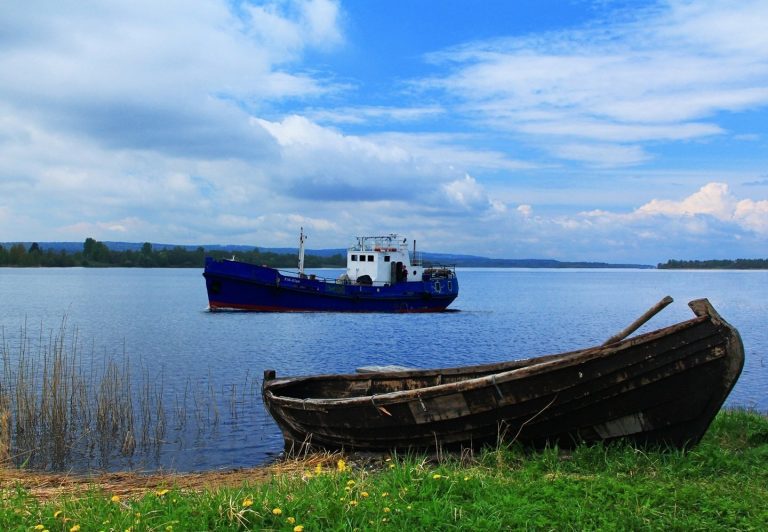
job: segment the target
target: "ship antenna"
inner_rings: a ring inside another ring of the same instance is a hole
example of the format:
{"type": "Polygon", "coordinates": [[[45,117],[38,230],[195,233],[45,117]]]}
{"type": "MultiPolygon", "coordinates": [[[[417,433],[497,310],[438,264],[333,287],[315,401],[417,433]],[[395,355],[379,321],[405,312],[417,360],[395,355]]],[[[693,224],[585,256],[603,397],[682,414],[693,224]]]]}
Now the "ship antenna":
{"type": "Polygon", "coordinates": [[[301,227],[299,246],[298,269],[300,276],[304,276],[304,243],[307,237],[303,232],[303,227],[301,227]]]}

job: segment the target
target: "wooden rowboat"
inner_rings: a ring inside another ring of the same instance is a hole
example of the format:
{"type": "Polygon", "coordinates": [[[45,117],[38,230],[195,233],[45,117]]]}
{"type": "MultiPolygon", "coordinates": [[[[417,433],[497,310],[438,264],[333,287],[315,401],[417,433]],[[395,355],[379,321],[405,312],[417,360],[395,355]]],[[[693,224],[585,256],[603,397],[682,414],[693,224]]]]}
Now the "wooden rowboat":
{"type": "Polygon", "coordinates": [[[473,447],[501,442],[518,442],[536,448],[550,443],[569,448],[580,443],[625,439],[636,445],[686,448],[700,441],[740,375],[744,360],[743,346],[738,331],[721,318],[706,298],[689,302],[696,318],[627,339],[623,339],[672,299],[666,298],[632,325],[601,346],[536,358],[484,365],[430,370],[397,371],[359,374],[277,378],[273,369],[265,371],[263,387],[264,404],[282,431],[288,453],[313,448],[371,451],[473,447]]]}

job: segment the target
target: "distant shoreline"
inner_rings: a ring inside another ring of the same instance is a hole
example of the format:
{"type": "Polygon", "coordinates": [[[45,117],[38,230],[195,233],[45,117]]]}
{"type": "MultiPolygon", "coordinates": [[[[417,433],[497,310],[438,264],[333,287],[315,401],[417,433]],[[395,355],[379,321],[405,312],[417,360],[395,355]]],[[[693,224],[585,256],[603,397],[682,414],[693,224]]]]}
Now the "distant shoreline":
{"type": "MultiPolygon", "coordinates": [[[[101,242],[89,237],[84,243],[72,242],[12,242],[0,243],[0,266],[27,267],[130,267],[161,268],[176,267],[203,268],[205,255],[220,259],[235,256],[242,261],[279,268],[294,268],[297,263],[297,252],[291,248],[261,248],[253,246],[232,245],[184,246],[151,243],[101,242]]],[[[501,259],[470,255],[421,252],[420,257],[425,264],[446,264],[459,267],[586,269],[654,269],[654,265],[579,261],[561,261],[553,259],[501,259]]],[[[346,249],[329,249],[307,250],[305,257],[305,268],[331,267],[345,267],[346,249]]]]}
{"type": "Polygon", "coordinates": [[[727,259],[721,260],[689,260],[685,261],[681,260],[670,260],[665,263],[661,263],[657,265],[658,269],[697,270],[764,270],[768,269],[768,259],[737,259],[733,260],[727,259]]]}
{"type": "MultiPolygon", "coordinates": [[[[165,268],[203,268],[205,255],[220,258],[235,256],[242,261],[279,268],[296,268],[296,251],[291,248],[262,248],[254,246],[232,245],[210,245],[204,246],[117,242],[100,242],[88,237],[84,243],[74,242],[0,242],[0,267],[84,267],[95,268],[118,267],[165,268]]],[[[425,263],[448,264],[458,267],[474,268],[543,269],[664,269],[687,270],[768,270],[768,259],[749,259],[671,260],[656,265],[581,261],[561,261],[553,259],[523,259],[493,258],[471,255],[422,252],[421,257],[425,263]]],[[[305,264],[307,268],[345,268],[345,249],[329,249],[307,250],[305,264]]]]}

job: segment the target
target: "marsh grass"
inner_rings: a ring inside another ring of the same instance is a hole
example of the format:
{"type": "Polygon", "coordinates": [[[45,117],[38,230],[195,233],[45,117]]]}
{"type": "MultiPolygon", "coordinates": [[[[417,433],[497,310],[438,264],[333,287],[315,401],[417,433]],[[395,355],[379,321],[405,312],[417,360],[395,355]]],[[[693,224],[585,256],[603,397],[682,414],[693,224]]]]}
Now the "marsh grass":
{"type": "Polygon", "coordinates": [[[356,462],[354,457],[314,455],[265,480],[202,489],[186,487],[182,478],[166,480],[132,497],[117,494],[115,486],[94,487],[87,493],[40,500],[21,487],[7,488],[0,500],[0,529],[28,530],[38,525],[53,531],[80,525],[83,530],[214,530],[262,529],[275,530],[498,530],[502,529],[549,530],[617,529],[626,530],[765,530],[768,525],[768,424],[765,415],[740,411],[721,412],[703,441],[689,452],[642,450],[626,445],[579,447],[567,453],[555,448],[532,452],[515,446],[483,451],[473,456],[444,455],[437,461],[416,455],[386,457],[374,462],[356,462]]]}
{"type": "Polygon", "coordinates": [[[218,389],[211,384],[195,387],[188,380],[183,390],[167,390],[162,372],[158,374],[140,362],[134,365],[124,349],[118,356],[95,356],[95,348],[85,356],[81,353],[82,345],[77,329],[69,327],[65,318],[58,328],[47,333],[42,328],[32,337],[25,324],[12,342],[2,328],[0,391],[0,466],[50,470],[64,470],[83,463],[90,464],[95,460],[100,468],[106,468],[118,458],[131,459],[135,454],[156,455],[169,440],[169,426],[174,432],[173,439],[184,444],[182,435],[193,419],[199,438],[216,430],[221,419],[219,403],[228,405],[227,413],[233,425],[246,409],[251,412],[259,394],[248,374],[244,384],[218,389]]]}

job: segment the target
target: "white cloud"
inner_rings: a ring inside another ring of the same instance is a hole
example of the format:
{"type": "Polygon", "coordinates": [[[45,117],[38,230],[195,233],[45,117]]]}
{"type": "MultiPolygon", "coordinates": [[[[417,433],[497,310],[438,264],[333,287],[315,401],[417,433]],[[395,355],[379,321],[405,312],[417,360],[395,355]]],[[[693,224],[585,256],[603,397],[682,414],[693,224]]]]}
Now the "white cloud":
{"type": "Polygon", "coordinates": [[[18,27],[3,39],[0,70],[11,73],[0,86],[0,98],[18,115],[45,128],[71,132],[110,147],[148,149],[176,155],[259,157],[269,152],[269,137],[249,124],[242,107],[258,107],[290,97],[316,95],[335,89],[304,73],[289,71],[290,63],[309,47],[338,43],[342,39],[338,23],[339,12],[337,2],[310,0],[289,4],[277,1],[244,8],[242,14],[234,13],[224,1],[204,0],[192,4],[176,0],[161,4],[121,0],[107,3],[68,5],[52,3],[43,10],[34,2],[0,5],[0,19],[18,27]]]}
{"type": "Polygon", "coordinates": [[[651,215],[660,214],[672,217],[695,217],[699,215],[707,215],[724,222],[730,222],[745,230],[764,235],[768,235],[768,200],[738,199],[731,193],[727,184],[723,183],[709,183],[696,192],[681,201],[667,200],[654,200],[640,207],[635,213],[642,215],[651,215]]]}
{"type": "Polygon", "coordinates": [[[443,185],[442,187],[449,201],[453,204],[464,209],[471,210],[482,210],[491,209],[498,212],[503,212],[506,208],[503,203],[491,199],[483,187],[470,174],[465,174],[464,178],[452,181],[443,185]]]}
{"type": "Polygon", "coordinates": [[[383,107],[361,106],[359,107],[347,107],[335,109],[310,109],[306,111],[306,116],[312,120],[318,122],[338,124],[362,124],[372,121],[379,123],[383,121],[404,122],[411,122],[437,116],[445,113],[445,109],[439,106],[411,107],[383,107]]]}
{"type": "Polygon", "coordinates": [[[329,0],[301,0],[293,3],[275,2],[267,2],[262,5],[246,5],[244,10],[248,15],[245,19],[249,36],[270,50],[280,52],[279,56],[284,59],[292,59],[308,45],[330,48],[343,42],[343,37],[338,27],[339,7],[337,2],[329,0]]]}
{"type": "MultiPolygon", "coordinates": [[[[702,143],[716,144],[751,118],[748,112],[768,103],[768,71],[764,3],[670,2],[643,9],[627,8],[634,18],[599,20],[584,28],[465,45],[434,55],[436,75],[420,85],[380,71],[376,80],[360,79],[346,64],[360,42],[347,43],[342,28],[356,24],[337,2],[321,0],[237,2],[206,0],[190,3],[117,0],[109,3],[0,2],[0,70],[6,72],[0,90],[0,240],[49,240],[52,236],[180,243],[241,243],[282,246],[295,241],[299,225],[311,230],[312,246],[336,246],[351,234],[392,230],[415,236],[432,250],[581,259],[649,256],[660,242],[696,249],[703,242],[765,246],[767,208],[760,170],[737,175],[723,160],[722,184],[710,183],[697,192],[706,174],[683,160],[702,143]],[[670,142],[687,143],[674,160],[675,171],[649,168],[670,142]],[[727,122],[720,118],[723,111],[745,113],[727,122]],[[754,184],[747,199],[737,183],[754,184]],[[615,169],[647,164],[646,170],[615,169]]],[[[742,152],[761,165],[762,125],[737,131],[742,152]]]]}
{"type": "Polygon", "coordinates": [[[58,228],[57,231],[61,238],[80,240],[85,235],[95,235],[93,234],[105,235],[105,239],[110,237],[119,238],[126,234],[136,234],[141,231],[150,232],[154,229],[152,225],[135,217],[128,217],[119,220],[88,222],[80,222],[58,228]]]}
{"type": "Polygon", "coordinates": [[[570,143],[566,144],[557,144],[549,150],[557,154],[561,158],[580,161],[598,166],[617,166],[637,164],[648,159],[649,155],[639,146],[630,146],[611,144],[583,144],[570,143]]]}
{"type": "Polygon", "coordinates": [[[704,185],[697,191],[681,200],[663,199],[654,199],[642,205],[630,213],[616,213],[604,210],[596,210],[580,213],[579,218],[594,224],[611,225],[618,225],[630,228],[644,226],[651,223],[659,227],[669,228],[671,222],[691,233],[700,234],[723,230],[735,235],[742,231],[750,232],[760,236],[768,235],[768,200],[739,199],[732,194],[728,185],[724,183],[712,182],[704,185]]]}
{"type": "MultiPolygon", "coordinates": [[[[725,133],[715,122],[720,111],[742,111],[768,106],[768,41],[763,25],[768,16],[768,4],[760,1],[695,3],[671,0],[649,8],[630,11],[634,17],[599,23],[585,28],[517,38],[491,40],[463,45],[429,56],[437,65],[453,67],[453,73],[424,81],[421,87],[441,89],[463,100],[465,113],[489,127],[527,134],[523,139],[532,144],[545,146],[560,158],[602,165],[636,164],[647,161],[649,154],[640,146],[623,145],[624,156],[603,146],[619,143],[697,139],[725,133]],[[599,140],[602,146],[573,149],[586,141],[599,140]]],[[[627,15],[617,9],[615,16],[627,15]]]]}
{"type": "Polygon", "coordinates": [[[768,200],[755,201],[750,199],[746,199],[738,202],[735,209],[734,217],[745,228],[764,235],[768,236],[768,200]]]}
{"type": "Polygon", "coordinates": [[[695,193],[681,201],[655,199],[639,208],[636,213],[647,215],[661,214],[669,216],[691,216],[699,214],[710,215],[721,220],[732,220],[734,216],[736,201],[729,192],[728,185],[723,183],[709,183],[695,193]]]}
{"type": "Polygon", "coordinates": [[[345,134],[339,130],[322,126],[300,115],[291,115],[278,122],[255,118],[254,122],[271,134],[281,149],[281,162],[272,166],[272,175],[281,175],[286,192],[297,196],[338,201],[374,201],[393,200],[402,201],[417,196],[419,204],[435,206],[443,203],[445,196],[435,194],[439,190],[444,190],[456,205],[475,208],[479,204],[497,210],[504,210],[503,202],[489,198],[475,178],[469,176],[457,178],[467,166],[496,169],[519,169],[525,165],[509,160],[501,153],[470,149],[461,146],[461,138],[448,135],[431,135],[383,134],[363,136],[345,134]]]}
{"type": "Polygon", "coordinates": [[[331,0],[308,0],[302,4],[303,20],[303,25],[308,31],[309,42],[315,45],[324,47],[335,46],[343,42],[343,37],[338,26],[339,12],[339,6],[337,1],[331,0]]]}

